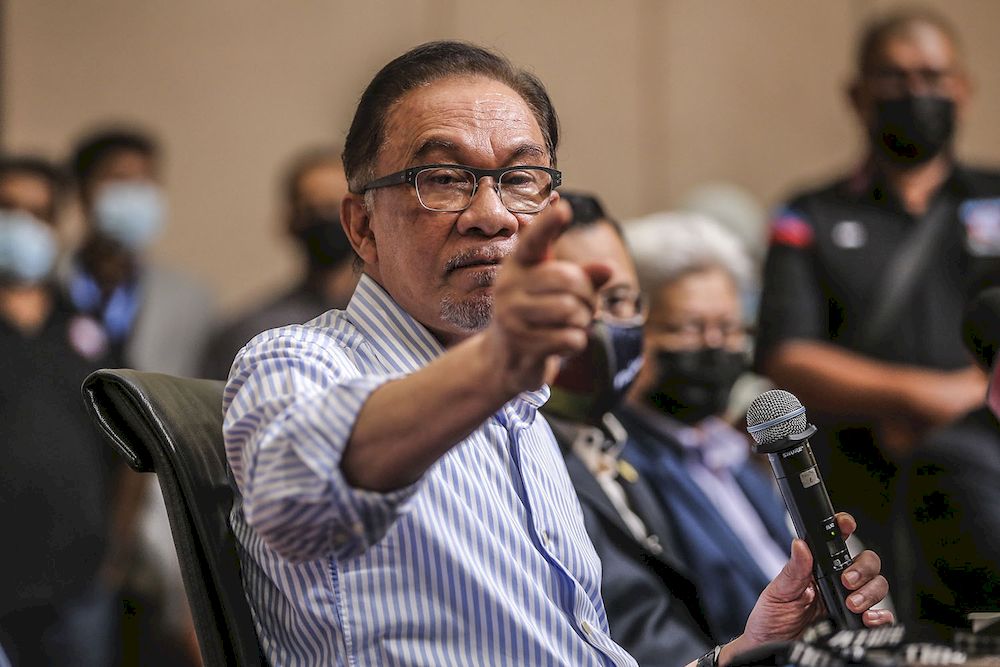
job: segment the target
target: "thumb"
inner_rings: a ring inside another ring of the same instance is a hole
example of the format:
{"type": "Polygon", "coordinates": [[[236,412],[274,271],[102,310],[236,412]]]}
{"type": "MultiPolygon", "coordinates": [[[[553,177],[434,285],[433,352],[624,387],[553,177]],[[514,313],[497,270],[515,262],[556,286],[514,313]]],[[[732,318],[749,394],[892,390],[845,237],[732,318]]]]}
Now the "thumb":
{"type": "Polygon", "coordinates": [[[550,247],[570,221],[571,212],[565,207],[551,205],[536,215],[534,219],[527,227],[526,231],[521,235],[514,252],[513,257],[515,261],[524,266],[528,266],[542,262],[549,257],[550,247]]]}
{"type": "Polygon", "coordinates": [[[779,573],[768,586],[775,597],[781,600],[794,600],[799,598],[812,581],[813,558],[805,542],[800,539],[795,539],[792,543],[790,559],[779,573]]]}

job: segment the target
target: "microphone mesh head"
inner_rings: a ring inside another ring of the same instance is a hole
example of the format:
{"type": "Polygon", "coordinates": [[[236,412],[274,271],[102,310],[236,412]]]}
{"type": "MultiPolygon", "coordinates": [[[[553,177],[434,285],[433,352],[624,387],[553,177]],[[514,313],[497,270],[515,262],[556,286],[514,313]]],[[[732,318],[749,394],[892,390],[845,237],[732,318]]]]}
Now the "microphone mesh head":
{"type": "MultiPolygon", "coordinates": [[[[781,390],[770,390],[758,396],[749,407],[747,414],[747,424],[748,428],[779,418],[795,411],[802,407],[800,401],[791,393],[781,390]]],[[[762,430],[750,435],[758,445],[768,445],[796,433],[802,433],[808,426],[805,412],[762,430]]]]}

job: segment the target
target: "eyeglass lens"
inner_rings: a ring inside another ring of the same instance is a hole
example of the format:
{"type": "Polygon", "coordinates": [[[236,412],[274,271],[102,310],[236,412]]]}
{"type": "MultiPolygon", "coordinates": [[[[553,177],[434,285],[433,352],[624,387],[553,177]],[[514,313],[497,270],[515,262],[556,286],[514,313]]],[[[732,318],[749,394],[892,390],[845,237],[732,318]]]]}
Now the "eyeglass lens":
{"type": "MultiPolygon", "coordinates": [[[[469,206],[477,188],[477,179],[473,173],[464,169],[447,167],[422,170],[416,175],[415,184],[420,203],[426,208],[437,211],[461,211],[469,206]]],[[[552,177],[546,171],[531,169],[516,169],[502,173],[496,188],[502,202],[507,209],[516,213],[528,213],[540,211],[545,205],[552,189],[552,177]]]]}

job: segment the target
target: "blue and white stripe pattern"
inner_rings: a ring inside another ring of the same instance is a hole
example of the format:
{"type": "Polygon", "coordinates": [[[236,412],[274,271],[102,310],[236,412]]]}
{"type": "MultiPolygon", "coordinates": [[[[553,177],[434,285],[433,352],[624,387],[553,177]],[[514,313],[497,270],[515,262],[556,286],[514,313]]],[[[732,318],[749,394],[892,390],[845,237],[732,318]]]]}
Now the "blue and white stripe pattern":
{"type": "Polygon", "coordinates": [[[584,528],[580,507],[548,425],[535,412],[547,397],[547,389],[517,396],[441,459],[413,486],[384,495],[350,488],[338,465],[355,418],[368,395],[382,384],[418,369],[443,352],[441,345],[366,275],[345,311],[331,311],[305,325],[276,329],[257,336],[237,356],[226,391],[224,426],[228,459],[239,494],[231,518],[240,548],[244,583],[265,654],[273,665],[432,666],[636,665],[633,659],[610,639],[600,588],[600,563],[584,528]]]}

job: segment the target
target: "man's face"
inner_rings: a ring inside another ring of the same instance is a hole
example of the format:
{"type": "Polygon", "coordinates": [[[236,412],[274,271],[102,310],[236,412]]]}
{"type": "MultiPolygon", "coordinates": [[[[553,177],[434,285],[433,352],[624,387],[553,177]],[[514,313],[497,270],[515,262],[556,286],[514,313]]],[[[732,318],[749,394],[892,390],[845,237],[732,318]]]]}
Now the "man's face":
{"type": "MultiPolygon", "coordinates": [[[[365,269],[402,307],[447,344],[486,326],[492,313],[492,287],[502,259],[511,253],[522,225],[530,224],[535,214],[513,214],[503,206],[490,179],[484,179],[468,209],[457,213],[428,211],[419,203],[413,186],[403,185],[373,190],[373,205],[367,213],[359,211],[361,196],[350,195],[343,209],[353,218],[344,221],[352,229],[361,229],[354,239],[355,249],[365,262],[365,269]]],[[[396,103],[387,116],[385,139],[376,161],[376,177],[421,164],[452,163],[488,169],[517,165],[550,166],[550,160],[541,131],[529,107],[517,93],[500,82],[478,77],[449,77],[411,91],[396,103]]]]}
{"type": "Polygon", "coordinates": [[[52,224],[55,224],[53,193],[48,181],[33,174],[12,172],[0,178],[0,209],[27,212],[39,220],[52,224]]]}
{"type": "Polygon", "coordinates": [[[863,73],[851,90],[852,102],[864,126],[869,128],[875,119],[875,105],[882,100],[896,99],[906,96],[934,95],[953,99],[959,119],[968,101],[970,90],[969,82],[961,66],[955,46],[947,36],[934,26],[925,23],[915,22],[899,33],[886,37],[873,55],[868,72],[863,73]]]}
{"type": "Polygon", "coordinates": [[[607,315],[616,316],[620,319],[628,319],[639,314],[635,305],[639,292],[639,285],[635,267],[623,242],[613,227],[609,223],[600,222],[586,227],[572,229],[561,236],[553,246],[553,255],[555,259],[571,262],[582,265],[600,263],[605,265],[611,269],[610,278],[601,286],[598,316],[607,315]]]}
{"type": "Polygon", "coordinates": [[[662,286],[653,296],[651,309],[646,326],[646,350],[652,352],[661,350],[678,351],[710,347],[724,348],[733,351],[742,350],[746,342],[738,291],[731,277],[721,269],[713,268],[685,274],[677,279],[662,286]]]}
{"type": "Polygon", "coordinates": [[[710,268],[685,274],[661,287],[651,295],[650,311],[644,329],[643,349],[646,360],[636,384],[640,392],[658,384],[661,370],[657,364],[658,352],[682,352],[714,348],[732,352],[742,352],[748,343],[742,317],[742,310],[737,287],[730,275],[720,268],[710,268]]]}

